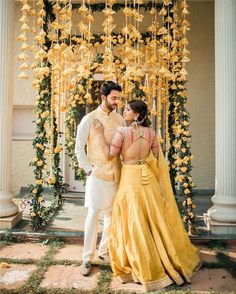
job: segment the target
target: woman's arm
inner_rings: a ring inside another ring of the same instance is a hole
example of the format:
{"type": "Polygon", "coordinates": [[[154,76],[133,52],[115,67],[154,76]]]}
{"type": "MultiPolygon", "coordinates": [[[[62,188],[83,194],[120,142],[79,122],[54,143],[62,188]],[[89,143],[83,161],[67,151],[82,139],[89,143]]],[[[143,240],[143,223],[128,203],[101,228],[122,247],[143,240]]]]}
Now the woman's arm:
{"type": "Polygon", "coordinates": [[[106,141],[104,134],[104,127],[101,122],[97,119],[95,120],[94,120],[93,124],[96,129],[97,133],[98,131],[99,140],[101,144],[103,151],[107,160],[111,160],[113,157],[117,156],[120,152],[122,147],[123,137],[121,129],[121,127],[118,128],[113,138],[110,147],[109,145],[106,141]]]}
{"type": "Polygon", "coordinates": [[[104,133],[101,134],[100,132],[99,136],[99,140],[103,151],[105,156],[108,161],[112,159],[115,155],[111,154],[110,153],[110,148],[107,142],[106,141],[104,134],[104,133]]]}
{"type": "Polygon", "coordinates": [[[153,139],[152,139],[153,141],[152,142],[151,149],[154,155],[158,160],[159,156],[159,149],[158,142],[156,134],[154,130],[152,130],[153,139]]]}
{"type": "Polygon", "coordinates": [[[104,134],[104,127],[100,120],[96,119],[93,122],[93,126],[94,126],[99,137],[99,139],[102,149],[107,160],[111,160],[113,156],[110,153],[110,147],[106,141],[104,134]]]}

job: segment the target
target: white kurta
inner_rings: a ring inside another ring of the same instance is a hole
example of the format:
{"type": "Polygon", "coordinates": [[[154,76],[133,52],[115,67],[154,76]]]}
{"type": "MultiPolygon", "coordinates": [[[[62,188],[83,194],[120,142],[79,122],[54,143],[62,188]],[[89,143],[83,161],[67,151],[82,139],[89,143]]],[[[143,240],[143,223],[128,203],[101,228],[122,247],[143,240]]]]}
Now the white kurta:
{"type": "MultiPolygon", "coordinates": [[[[118,184],[112,181],[107,181],[99,178],[92,173],[87,177],[85,193],[85,207],[87,207],[101,210],[111,208],[113,203],[113,200],[116,194],[118,188],[118,184]]],[[[80,166],[84,169],[87,173],[92,170],[91,165],[85,152],[85,147],[90,131],[92,120],[91,115],[85,115],[78,126],[76,140],[75,152],[80,166]]]]}
{"type": "Polygon", "coordinates": [[[101,210],[111,208],[113,203],[114,198],[116,194],[118,188],[118,184],[110,181],[105,181],[97,177],[92,173],[87,179],[86,183],[85,196],[85,207],[91,207],[95,209],[101,210]]]}

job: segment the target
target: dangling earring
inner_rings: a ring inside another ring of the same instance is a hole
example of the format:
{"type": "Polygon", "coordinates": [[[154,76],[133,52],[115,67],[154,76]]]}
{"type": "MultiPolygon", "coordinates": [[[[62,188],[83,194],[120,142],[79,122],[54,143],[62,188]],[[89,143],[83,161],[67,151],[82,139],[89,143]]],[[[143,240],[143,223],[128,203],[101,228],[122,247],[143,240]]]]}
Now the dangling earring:
{"type": "Polygon", "coordinates": [[[133,123],[132,121],[132,126],[135,128],[137,128],[138,124],[137,116],[136,118],[135,116],[133,123]]]}

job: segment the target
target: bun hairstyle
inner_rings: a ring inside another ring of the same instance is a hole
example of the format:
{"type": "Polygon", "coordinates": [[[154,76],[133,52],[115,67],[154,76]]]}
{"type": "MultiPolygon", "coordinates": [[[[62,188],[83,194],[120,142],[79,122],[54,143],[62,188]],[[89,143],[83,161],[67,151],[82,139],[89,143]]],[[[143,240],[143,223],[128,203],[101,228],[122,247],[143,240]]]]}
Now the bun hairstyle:
{"type": "Polygon", "coordinates": [[[100,94],[106,96],[108,96],[111,92],[112,90],[116,90],[120,92],[122,91],[122,89],[120,85],[112,81],[107,81],[103,83],[100,90],[100,94]]]}
{"type": "Polygon", "coordinates": [[[151,124],[151,122],[148,117],[148,108],[146,103],[141,100],[132,100],[128,102],[128,103],[130,107],[135,113],[139,114],[138,118],[137,119],[137,123],[142,126],[147,127],[149,127],[151,124]]]}

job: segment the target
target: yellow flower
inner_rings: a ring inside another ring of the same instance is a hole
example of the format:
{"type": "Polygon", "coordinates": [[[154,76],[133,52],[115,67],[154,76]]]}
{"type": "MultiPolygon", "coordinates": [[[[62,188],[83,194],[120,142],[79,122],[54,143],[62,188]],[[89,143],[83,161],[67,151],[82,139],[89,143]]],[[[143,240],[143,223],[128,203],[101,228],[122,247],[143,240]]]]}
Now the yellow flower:
{"type": "Polygon", "coordinates": [[[66,106],[64,105],[63,104],[60,108],[61,113],[62,112],[65,112],[66,110],[66,106]]]}
{"type": "Polygon", "coordinates": [[[42,150],[44,149],[44,146],[42,144],[38,143],[37,142],[36,147],[42,150]]]}
{"type": "Polygon", "coordinates": [[[151,111],[151,115],[155,116],[159,113],[158,112],[154,107],[151,111]]]}
{"type": "Polygon", "coordinates": [[[60,153],[63,149],[64,148],[60,145],[58,145],[54,150],[55,153],[60,153]]]}
{"type": "Polygon", "coordinates": [[[186,152],[186,148],[182,148],[181,150],[184,154],[186,152]]]}
{"type": "Polygon", "coordinates": [[[188,126],[189,124],[189,122],[185,121],[183,123],[184,126],[188,126]]]}
{"type": "Polygon", "coordinates": [[[75,101],[72,101],[71,104],[71,106],[75,108],[76,106],[76,105],[75,101]]]}
{"type": "Polygon", "coordinates": [[[49,177],[47,181],[48,181],[48,184],[53,185],[51,184],[55,184],[56,180],[55,177],[49,177]]]}
{"type": "Polygon", "coordinates": [[[181,167],[181,171],[184,172],[188,171],[187,170],[187,167],[181,167]]]}
{"type": "Polygon", "coordinates": [[[38,190],[37,189],[33,189],[32,193],[35,194],[36,194],[38,190]]]}
{"type": "Polygon", "coordinates": [[[33,211],[30,213],[32,217],[35,217],[36,215],[37,214],[33,211]]]}
{"type": "Polygon", "coordinates": [[[192,204],[192,208],[196,208],[196,205],[194,204],[192,204]]]}
{"type": "Polygon", "coordinates": [[[193,212],[191,212],[188,214],[190,218],[194,218],[194,216],[193,212]]]}
{"type": "Polygon", "coordinates": [[[183,219],[184,222],[186,222],[188,218],[187,216],[184,216],[183,219]]]}
{"type": "Polygon", "coordinates": [[[183,201],[182,206],[186,206],[186,201],[183,201]]]}
{"type": "Polygon", "coordinates": [[[191,198],[187,198],[187,205],[191,205],[192,203],[192,199],[191,198]]]}
{"type": "Polygon", "coordinates": [[[36,157],[35,156],[33,160],[34,162],[38,161],[38,158],[36,157]]]}
{"type": "Polygon", "coordinates": [[[91,94],[90,93],[86,93],[86,96],[85,94],[84,99],[91,99],[91,94]]]}
{"type": "Polygon", "coordinates": [[[182,181],[184,180],[180,177],[179,176],[176,180],[180,183],[184,182],[182,181]]]}
{"type": "Polygon", "coordinates": [[[37,166],[42,166],[43,165],[43,161],[41,160],[37,162],[37,166]]]}
{"type": "Polygon", "coordinates": [[[41,115],[42,118],[44,118],[48,117],[49,113],[49,111],[44,111],[41,115]]]}
{"type": "Polygon", "coordinates": [[[36,184],[40,185],[41,183],[42,185],[43,181],[42,179],[38,179],[34,182],[36,182],[36,184]]]}
{"type": "Polygon", "coordinates": [[[190,192],[190,190],[186,188],[184,191],[184,194],[189,194],[190,192]]]}
{"type": "Polygon", "coordinates": [[[21,72],[18,76],[18,78],[25,79],[29,79],[29,76],[25,73],[27,72],[22,71],[24,72],[21,72]]]}
{"type": "Polygon", "coordinates": [[[184,131],[183,133],[185,136],[189,136],[189,131],[184,131]]]}
{"type": "Polygon", "coordinates": [[[39,201],[40,203],[44,200],[43,197],[39,197],[38,199],[38,203],[39,201]]]}
{"type": "Polygon", "coordinates": [[[188,187],[188,183],[184,183],[183,185],[185,188],[188,187]]]}

